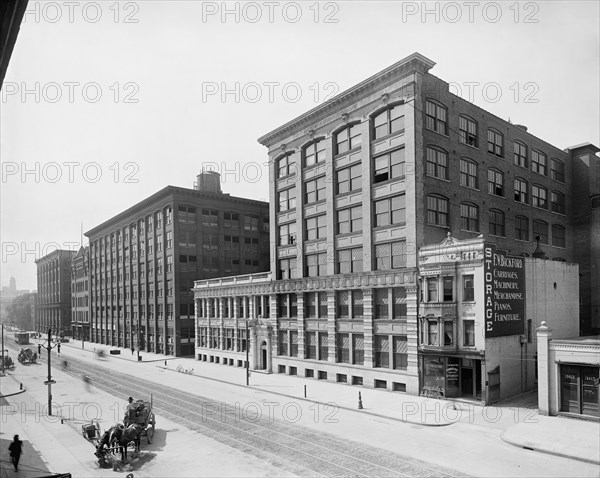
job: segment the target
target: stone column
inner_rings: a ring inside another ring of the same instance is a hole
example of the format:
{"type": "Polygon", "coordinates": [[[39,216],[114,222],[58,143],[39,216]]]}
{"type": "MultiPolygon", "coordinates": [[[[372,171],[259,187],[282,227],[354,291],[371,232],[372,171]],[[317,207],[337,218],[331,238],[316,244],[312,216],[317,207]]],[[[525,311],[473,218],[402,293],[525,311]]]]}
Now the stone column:
{"type": "Polygon", "coordinates": [[[549,345],[552,335],[552,330],[547,326],[546,321],[543,321],[537,331],[538,375],[538,407],[540,415],[550,415],[550,394],[554,392],[550,390],[550,379],[549,374],[553,364],[549,363],[550,358],[549,349],[549,345]]]}
{"type": "MultiPolygon", "coordinates": [[[[297,299],[298,307],[297,327],[298,337],[298,359],[305,359],[305,310],[304,302],[306,297],[306,293],[298,293],[297,299]]],[[[291,348],[291,342],[290,345],[291,348]]]]}
{"type": "Polygon", "coordinates": [[[327,321],[328,343],[328,361],[335,363],[336,361],[336,294],[336,290],[328,290],[327,293],[327,304],[328,314],[327,321]]]}

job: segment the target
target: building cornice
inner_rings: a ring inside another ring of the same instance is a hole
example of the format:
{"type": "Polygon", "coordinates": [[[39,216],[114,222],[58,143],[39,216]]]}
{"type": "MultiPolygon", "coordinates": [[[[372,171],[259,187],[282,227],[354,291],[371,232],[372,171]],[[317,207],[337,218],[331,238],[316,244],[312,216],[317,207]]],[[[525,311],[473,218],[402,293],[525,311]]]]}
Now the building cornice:
{"type": "Polygon", "coordinates": [[[260,137],[257,141],[268,148],[281,139],[288,136],[294,131],[312,124],[330,114],[332,110],[342,108],[355,103],[358,97],[379,87],[394,78],[400,78],[413,72],[426,73],[435,65],[433,61],[416,52],[372,76],[316,107],[288,122],[282,126],[260,137]]]}

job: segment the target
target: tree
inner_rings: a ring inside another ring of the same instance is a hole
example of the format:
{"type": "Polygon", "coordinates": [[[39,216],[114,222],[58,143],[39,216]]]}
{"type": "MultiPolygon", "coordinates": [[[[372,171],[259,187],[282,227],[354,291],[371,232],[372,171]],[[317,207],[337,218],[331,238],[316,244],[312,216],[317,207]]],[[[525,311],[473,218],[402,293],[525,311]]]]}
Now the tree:
{"type": "Polygon", "coordinates": [[[7,314],[8,322],[24,330],[33,330],[33,316],[35,309],[35,297],[33,293],[27,293],[14,298],[12,301],[7,307],[7,314]]]}

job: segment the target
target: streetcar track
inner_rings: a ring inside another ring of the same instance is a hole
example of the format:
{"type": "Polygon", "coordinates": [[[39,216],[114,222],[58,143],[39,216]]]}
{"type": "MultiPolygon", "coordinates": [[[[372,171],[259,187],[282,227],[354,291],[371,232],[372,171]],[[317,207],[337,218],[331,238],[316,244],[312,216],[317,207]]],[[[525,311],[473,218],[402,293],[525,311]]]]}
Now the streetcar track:
{"type": "MultiPolygon", "coordinates": [[[[183,420],[192,424],[192,429],[198,428],[221,436],[222,440],[237,444],[236,449],[247,448],[255,450],[262,454],[273,456],[277,462],[286,462],[290,465],[281,464],[287,469],[289,465],[323,476],[330,476],[332,473],[323,474],[315,471],[314,467],[319,467],[319,462],[331,468],[331,472],[343,470],[345,477],[349,472],[354,476],[372,476],[375,469],[385,472],[385,476],[414,476],[417,468],[420,476],[425,472],[429,472],[431,476],[463,476],[459,473],[413,459],[408,459],[393,452],[381,451],[377,448],[356,444],[362,456],[356,456],[356,449],[352,448],[354,442],[327,435],[327,444],[334,444],[338,449],[316,443],[310,433],[316,433],[320,438],[324,434],[320,432],[314,432],[302,426],[293,429],[299,437],[286,432],[285,425],[279,421],[270,421],[268,426],[243,419],[234,421],[237,426],[212,418],[205,417],[203,407],[210,404],[218,406],[225,403],[188,392],[176,391],[172,388],[127,374],[123,374],[132,379],[117,377],[101,366],[86,364],[85,369],[69,370],[70,375],[93,370],[101,376],[102,388],[114,393],[116,388],[121,389],[127,395],[131,394],[132,385],[153,395],[158,392],[169,399],[155,398],[162,406],[158,407],[162,414],[172,416],[175,423],[183,420]],[[300,454],[309,457],[317,462],[309,468],[274,451],[270,451],[211,427],[186,418],[180,414],[169,412],[164,405],[189,413],[193,413],[203,423],[208,419],[212,425],[226,426],[230,433],[244,433],[250,439],[257,439],[272,447],[291,451],[291,456],[300,454]],[[330,458],[335,454],[339,459],[357,463],[357,468],[351,468],[322,457],[323,452],[330,458]],[[260,435],[259,431],[281,436],[288,440],[288,444],[275,441],[260,435]],[[382,458],[389,466],[380,464],[382,458]],[[299,444],[305,449],[300,449],[293,444],[299,444]],[[366,466],[366,472],[358,471],[366,466]],[[173,402],[183,402],[183,406],[173,402]],[[200,399],[201,405],[195,404],[200,399]],[[403,473],[403,469],[411,473],[403,473]]],[[[229,414],[236,410],[231,407],[229,414]]]]}

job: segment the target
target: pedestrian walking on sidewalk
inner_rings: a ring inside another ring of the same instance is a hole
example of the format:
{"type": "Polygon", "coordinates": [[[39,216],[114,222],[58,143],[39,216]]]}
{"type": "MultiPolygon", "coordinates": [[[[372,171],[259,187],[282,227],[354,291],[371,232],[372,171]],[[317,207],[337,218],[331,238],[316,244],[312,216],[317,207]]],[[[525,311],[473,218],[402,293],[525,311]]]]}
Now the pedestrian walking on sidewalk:
{"type": "Polygon", "coordinates": [[[15,471],[18,471],[18,465],[22,451],[22,442],[19,438],[19,435],[14,435],[14,439],[9,446],[9,450],[12,463],[14,467],[15,471]]]}

